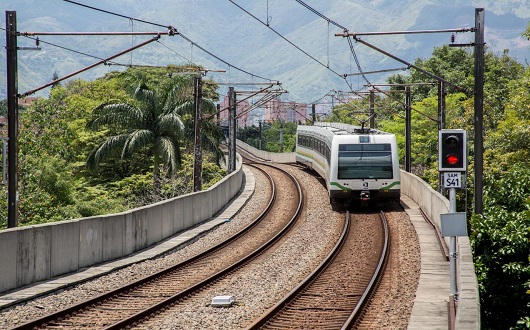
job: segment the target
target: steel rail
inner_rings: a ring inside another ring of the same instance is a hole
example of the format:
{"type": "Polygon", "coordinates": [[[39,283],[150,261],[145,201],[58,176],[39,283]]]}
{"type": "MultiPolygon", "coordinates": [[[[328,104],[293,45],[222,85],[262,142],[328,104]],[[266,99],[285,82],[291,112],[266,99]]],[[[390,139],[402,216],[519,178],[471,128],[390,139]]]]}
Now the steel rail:
{"type": "Polygon", "coordinates": [[[385,215],[383,211],[381,211],[380,216],[383,227],[384,233],[384,243],[382,251],[378,265],[371,279],[367,288],[364,292],[356,306],[349,317],[341,328],[341,330],[350,329],[357,320],[363,311],[363,310],[375,293],[380,282],[382,278],[384,270],[387,264],[390,246],[389,242],[390,238],[388,223],[385,215]]]}
{"type": "Polygon", "coordinates": [[[318,265],[316,269],[312,272],[296,287],[286,295],[275,305],[268,310],[250,325],[245,329],[250,330],[258,329],[263,326],[276,314],[282,309],[296,296],[304,290],[328,267],[340,251],[346,240],[348,231],[351,224],[349,211],[347,211],[343,228],[340,236],[333,248],[322,262],[318,265]]]}
{"type": "Polygon", "coordinates": [[[136,324],[156,313],[166,308],[180,300],[208,286],[245,265],[263,253],[277,242],[292,228],[299,218],[301,214],[303,203],[303,195],[301,187],[298,181],[293,175],[282,169],[271,165],[259,164],[265,166],[272,167],[288,175],[296,186],[299,196],[299,201],[294,214],[285,227],[260,247],[248,255],[232,265],[195,285],[168,298],[161,302],[125,319],[106,328],[106,330],[122,329],[136,324]]]}
{"type": "Polygon", "coordinates": [[[263,211],[247,226],[237,233],[226,240],[184,261],[153,274],[123,286],[80,303],[65,308],[61,310],[36,319],[16,327],[13,329],[32,329],[43,325],[52,321],[69,315],[105,300],[151,281],[156,278],[164,275],[204,258],[228,245],[245,234],[259,223],[270,212],[275,201],[276,187],[272,178],[267,172],[263,171],[271,184],[272,193],[271,197],[263,211]]]}
{"type": "MultiPolygon", "coordinates": [[[[290,304],[293,299],[298,296],[315,282],[318,278],[331,264],[338,255],[347,240],[349,230],[351,223],[349,212],[347,212],[343,229],[341,235],[332,250],[313,272],[306,277],[299,285],[282,298],[279,302],[264,313],[249,326],[245,329],[250,330],[259,329],[266,326],[281,310],[290,304]]],[[[381,252],[378,263],[372,276],[364,292],[349,316],[344,323],[341,329],[349,329],[357,320],[361,314],[364,308],[373,295],[382,277],[385,265],[386,265],[389,253],[389,231],[388,224],[383,212],[380,212],[380,217],[383,229],[383,233],[384,237],[381,252]]]]}

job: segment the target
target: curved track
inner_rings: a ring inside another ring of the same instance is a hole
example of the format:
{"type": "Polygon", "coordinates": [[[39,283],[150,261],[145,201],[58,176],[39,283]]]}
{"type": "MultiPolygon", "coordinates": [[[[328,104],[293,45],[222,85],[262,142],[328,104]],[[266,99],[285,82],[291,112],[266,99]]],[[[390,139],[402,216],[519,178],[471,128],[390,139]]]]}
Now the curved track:
{"type": "Polygon", "coordinates": [[[198,291],[247,263],[267,249],[287,233],[298,218],[302,207],[302,192],[299,184],[293,176],[282,170],[275,168],[266,172],[281,172],[283,177],[274,181],[291,181],[290,187],[281,194],[276,188],[267,207],[253,223],[237,234],[220,244],[194,257],[155,274],[90,300],[25,324],[15,329],[56,328],[87,329],[102,328],[112,329],[126,327],[159,311],[198,291]],[[288,210],[289,216],[275,214],[278,210],[288,210]]]}
{"type": "Polygon", "coordinates": [[[352,327],[362,313],[362,307],[369,298],[382,274],[388,253],[389,239],[389,229],[383,212],[379,214],[359,215],[350,216],[347,212],[343,232],[335,247],[317,269],[306,278],[302,283],[246,329],[300,329],[304,328],[319,329],[346,329],[352,327]],[[370,237],[360,237],[356,235],[358,226],[370,225],[371,221],[373,230],[370,237]],[[373,225],[377,223],[381,226],[373,225]]]}

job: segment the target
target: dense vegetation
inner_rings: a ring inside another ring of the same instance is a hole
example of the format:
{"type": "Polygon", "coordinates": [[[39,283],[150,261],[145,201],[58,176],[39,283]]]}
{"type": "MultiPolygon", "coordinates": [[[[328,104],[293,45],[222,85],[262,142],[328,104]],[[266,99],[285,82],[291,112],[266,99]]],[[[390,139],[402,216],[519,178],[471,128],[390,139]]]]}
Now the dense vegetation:
{"type": "MultiPolygon", "coordinates": [[[[461,48],[437,47],[429,59],[417,59],[415,65],[444,78],[463,89],[448,88],[446,99],[446,129],[464,128],[468,131],[470,152],[468,171],[468,189],[458,192],[458,210],[469,209],[469,229],[480,293],[482,328],[487,329],[530,329],[530,176],[530,68],[525,68],[508,56],[508,52],[498,56],[488,51],[485,57],[484,114],[484,210],[482,215],[472,214],[474,162],[473,137],[474,100],[472,91],[474,87],[474,55],[461,48]]],[[[413,108],[412,115],[412,171],[431,184],[434,188],[438,188],[437,152],[438,136],[437,85],[412,87],[413,108]]],[[[394,93],[387,96],[379,96],[376,101],[376,128],[397,134],[401,163],[404,158],[405,105],[403,93],[394,93]]],[[[370,109],[366,98],[335,106],[327,120],[349,123],[355,125],[367,120],[369,116],[358,113],[370,109]]],[[[278,124],[274,123],[262,133],[262,149],[277,152],[279,137],[277,130],[278,124]]],[[[409,83],[430,82],[432,79],[412,70],[410,75],[396,75],[389,78],[389,83],[409,83]]],[[[254,127],[241,132],[241,138],[246,137],[249,144],[256,146],[259,135],[254,127]]],[[[289,131],[283,130],[283,141],[292,141],[289,131]]],[[[290,151],[291,144],[287,143],[283,150],[290,151]]],[[[530,29],[527,33],[530,38],[530,29]]]]}
{"type": "MultiPolygon", "coordinates": [[[[19,225],[42,223],[117,212],[191,192],[193,187],[192,169],[193,163],[193,101],[193,85],[190,76],[173,74],[184,69],[172,66],[167,68],[129,69],[123,73],[113,73],[92,82],[77,80],[52,88],[49,98],[39,100],[20,112],[19,147],[19,225]]],[[[227,173],[218,166],[218,140],[221,134],[215,123],[206,123],[204,133],[203,188],[207,188],[222,178],[227,173]]],[[[204,112],[215,111],[211,99],[218,99],[214,84],[204,84],[204,112]]],[[[0,226],[5,229],[7,204],[5,198],[0,200],[3,205],[0,226]]]]}

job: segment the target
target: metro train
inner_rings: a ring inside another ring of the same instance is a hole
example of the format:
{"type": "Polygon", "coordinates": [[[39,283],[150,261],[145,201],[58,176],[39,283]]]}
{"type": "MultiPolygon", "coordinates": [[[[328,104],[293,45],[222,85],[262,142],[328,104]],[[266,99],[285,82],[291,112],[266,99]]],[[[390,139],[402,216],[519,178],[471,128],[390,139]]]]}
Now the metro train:
{"type": "Polygon", "coordinates": [[[377,130],[359,127],[341,123],[333,123],[317,122],[312,126],[298,125],[296,136],[296,162],[316,171],[325,181],[331,203],[340,202],[365,205],[395,201],[399,202],[400,194],[400,177],[397,144],[395,135],[377,130]]]}

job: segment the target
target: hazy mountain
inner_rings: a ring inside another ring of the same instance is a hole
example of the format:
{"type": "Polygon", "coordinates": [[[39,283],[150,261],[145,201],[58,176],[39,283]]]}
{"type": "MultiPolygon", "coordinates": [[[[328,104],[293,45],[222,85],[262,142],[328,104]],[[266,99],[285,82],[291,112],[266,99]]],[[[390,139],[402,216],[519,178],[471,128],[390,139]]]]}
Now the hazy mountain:
{"type": "MultiPolygon", "coordinates": [[[[307,53],[311,58],[227,0],[161,0],[150,2],[130,0],[93,0],[85,4],[165,26],[171,25],[196,44],[191,44],[180,36],[162,37],[159,41],[119,58],[116,62],[154,65],[179,64],[191,61],[211,70],[226,70],[226,73],[209,73],[209,77],[224,82],[261,82],[260,77],[281,81],[283,87],[290,92],[283,99],[307,102],[314,101],[332,89],[347,91],[348,87],[340,75],[359,72],[346,38],[334,36],[342,30],[313,13],[295,1],[281,0],[235,1],[249,12],[307,53]],[[199,45],[231,65],[224,63],[202,51],[199,45]],[[256,76],[241,73],[235,67],[251,73],[256,76]]],[[[530,0],[483,1],[455,0],[450,1],[418,0],[393,1],[389,0],[345,0],[317,1],[313,0],[306,3],[335,22],[355,32],[378,31],[444,29],[475,26],[475,7],[485,7],[486,43],[491,50],[501,53],[509,48],[509,54],[524,63],[530,53],[530,43],[521,37],[530,17],[530,0]]],[[[53,0],[4,0],[5,10],[16,10],[19,31],[166,31],[163,27],[146,24],[82,7],[65,1],[53,0]]],[[[19,51],[19,92],[23,93],[50,81],[55,71],[62,77],[99,60],[41,43],[41,51],[19,51]]],[[[450,34],[425,34],[419,35],[368,36],[363,39],[409,62],[419,57],[428,58],[434,48],[450,42],[450,34]]],[[[41,40],[102,58],[112,55],[150,38],[150,36],[74,37],[40,36],[41,40]]],[[[353,45],[363,72],[402,67],[403,65],[360,44],[353,45]]],[[[101,66],[78,76],[84,79],[94,79],[109,71],[122,69],[115,66],[101,66]]],[[[474,41],[473,32],[456,35],[457,42],[465,43],[474,41]]],[[[354,89],[360,89],[366,81],[356,76],[348,78],[354,89]]],[[[19,37],[19,46],[33,46],[34,40],[19,37]]],[[[385,75],[368,75],[370,82],[383,82],[385,75]]],[[[0,81],[0,94],[5,95],[5,78],[0,81]]],[[[0,59],[5,64],[5,52],[1,52],[0,59]]],[[[0,38],[5,46],[5,32],[0,38]]],[[[5,74],[6,66],[2,65],[0,70],[5,74]]],[[[46,95],[49,91],[45,90],[38,95],[46,95]]],[[[2,26],[6,27],[4,14],[2,26]]]]}

